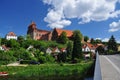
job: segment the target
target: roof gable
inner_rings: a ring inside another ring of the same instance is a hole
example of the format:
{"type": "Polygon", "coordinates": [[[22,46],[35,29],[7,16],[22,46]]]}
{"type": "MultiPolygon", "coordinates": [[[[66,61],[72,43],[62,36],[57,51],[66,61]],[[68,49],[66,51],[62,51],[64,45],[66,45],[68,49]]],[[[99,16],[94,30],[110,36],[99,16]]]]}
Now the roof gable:
{"type": "Polygon", "coordinates": [[[17,35],[13,32],[10,32],[6,35],[9,36],[15,36],[17,35]]]}

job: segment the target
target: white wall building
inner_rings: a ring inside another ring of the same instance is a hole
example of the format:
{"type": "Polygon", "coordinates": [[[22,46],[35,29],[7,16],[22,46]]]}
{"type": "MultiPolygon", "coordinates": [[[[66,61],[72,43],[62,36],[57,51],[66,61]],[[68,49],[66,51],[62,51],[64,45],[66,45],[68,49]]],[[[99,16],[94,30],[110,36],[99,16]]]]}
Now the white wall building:
{"type": "Polygon", "coordinates": [[[96,48],[95,47],[95,46],[90,43],[87,43],[83,45],[82,50],[84,52],[91,52],[95,53],[96,48]]]}
{"type": "Polygon", "coordinates": [[[13,39],[17,40],[17,37],[15,33],[13,32],[9,32],[6,36],[7,41],[8,40],[13,39]]]}

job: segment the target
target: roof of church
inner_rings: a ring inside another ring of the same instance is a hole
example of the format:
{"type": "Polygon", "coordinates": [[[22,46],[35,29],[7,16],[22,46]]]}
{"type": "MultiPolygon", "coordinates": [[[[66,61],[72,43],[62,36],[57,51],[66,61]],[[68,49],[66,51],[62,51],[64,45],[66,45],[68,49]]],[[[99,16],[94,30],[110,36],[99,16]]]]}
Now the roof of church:
{"type": "Polygon", "coordinates": [[[73,35],[73,31],[69,30],[66,30],[55,28],[58,34],[58,36],[60,36],[62,32],[66,32],[67,36],[67,37],[71,37],[73,35]]]}

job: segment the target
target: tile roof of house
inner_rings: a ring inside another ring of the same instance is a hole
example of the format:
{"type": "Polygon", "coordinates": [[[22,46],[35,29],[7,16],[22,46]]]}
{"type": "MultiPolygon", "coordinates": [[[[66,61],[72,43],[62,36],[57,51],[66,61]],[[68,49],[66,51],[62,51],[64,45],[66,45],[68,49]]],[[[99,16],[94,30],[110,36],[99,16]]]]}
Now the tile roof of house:
{"type": "Polygon", "coordinates": [[[15,36],[17,35],[13,32],[10,32],[6,35],[9,36],[15,36]]]}
{"type": "Polygon", "coordinates": [[[2,45],[2,48],[7,51],[8,50],[11,48],[8,48],[4,45],[2,45]]]}
{"type": "Polygon", "coordinates": [[[96,49],[96,48],[93,44],[89,43],[87,43],[81,48],[86,48],[87,46],[91,49],[96,49]]]}
{"type": "Polygon", "coordinates": [[[65,52],[66,50],[66,48],[61,48],[61,50],[60,48],[61,52],[65,52]]]}
{"type": "Polygon", "coordinates": [[[61,51],[56,47],[52,49],[54,50],[52,51],[53,53],[57,51],[55,50],[61,51]]]}
{"type": "Polygon", "coordinates": [[[67,37],[71,37],[73,35],[73,31],[69,30],[66,30],[55,28],[58,34],[58,36],[60,36],[62,32],[66,32],[67,36],[67,37]]]}

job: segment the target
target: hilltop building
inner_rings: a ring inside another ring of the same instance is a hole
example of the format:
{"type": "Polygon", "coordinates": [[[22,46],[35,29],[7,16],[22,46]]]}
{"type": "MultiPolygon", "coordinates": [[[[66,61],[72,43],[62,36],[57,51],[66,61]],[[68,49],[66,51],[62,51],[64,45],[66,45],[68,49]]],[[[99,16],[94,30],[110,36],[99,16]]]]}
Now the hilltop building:
{"type": "Polygon", "coordinates": [[[28,27],[28,29],[27,34],[30,35],[31,38],[35,40],[51,40],[51,35],[52,37],[51,32],[52,31],[43,30],[39,29],[38,30],[36,25],[33,21],[28,27]]]}
{"type": "Polygon", "coordinates": [[[42,30],[37,28],[36,24],[33,22],[28,26],[28,29],[27,34],[30,35],[31,38],[35,40],[55,40],[60,36],[63,31],[66,32],[68,38],[71,38],[73,34],[73,31],[68,30],[58,29],[57,28],[53,29],[53,31],[42,30]]]}
{"type": "Polygon", "coordinates": [[[13,39],[17,40],[17,35],[13,32],[9,32],[6,36],[7,41],[8,40],[13,39]]]}

